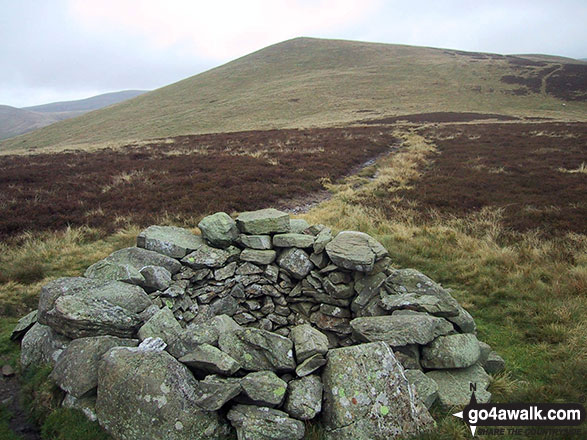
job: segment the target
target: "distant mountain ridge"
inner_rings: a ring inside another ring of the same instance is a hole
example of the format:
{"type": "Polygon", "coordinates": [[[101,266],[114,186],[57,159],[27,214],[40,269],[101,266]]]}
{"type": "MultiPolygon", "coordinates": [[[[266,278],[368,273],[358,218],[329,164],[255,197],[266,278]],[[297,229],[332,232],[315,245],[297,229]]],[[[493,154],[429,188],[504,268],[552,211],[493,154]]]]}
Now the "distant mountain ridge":
{"type": "Polygon", "coordinates": [[[127,91],[113,92],[99,95],[79,100],[56,102],[40,105],[21,108],[17,108],[10,106],[0,105],[0,140],[5,139],[24,134],[60,121],[78,116],[91,111],[96,110],[134,98],[146,92],[142,90],[125,90],[127,91]]]}

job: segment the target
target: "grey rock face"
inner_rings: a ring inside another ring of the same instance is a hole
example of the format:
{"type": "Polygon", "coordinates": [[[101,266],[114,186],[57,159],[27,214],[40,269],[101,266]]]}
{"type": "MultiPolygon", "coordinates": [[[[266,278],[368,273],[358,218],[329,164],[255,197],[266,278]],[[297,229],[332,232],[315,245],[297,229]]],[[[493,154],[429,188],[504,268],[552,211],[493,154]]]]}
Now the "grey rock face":
{"type": "Polygon", "coordinates": [[[198,388],[196,391],[196,402],[198,406],[207,411],[214,411],[218,410],[228,402],[240,394],[242,390],[240,383],[240,379],[236,378],[225,378],[214,375],[210,375],[200,382],[198,388]]]}
{"type": "Polygon", "coordinates": [[[198,225],[202,233],[202,236],[210,245],[221,248],[225,248],[231,245],[238,237],[238,230],[235,221],[227,214],[223,212],[218,212],[202,219],[198,225]]]}
{"type": "Polygon", "coordinates": [[[73,340],[63,352],[56,363],[51,375],[60,388],[76,398],[80,398],[96,388],[98,383],[98,368],[102,355],[114,347],[123,346],[129,347],[138,346],[138,341],[130,339],[123,339],[111,336],[99,336],[97,337],[80,338],[73,340]]]}
{"type": "Polygon", "coordinates": [[[239,241],[244,247],[253,249],[262,250],[268,250],[272,249],[272,241],[271,236],[267,235],[254,235],[240,234],[239,241]]]}
{"type": "Polygon", "coordinates": [[[326,360],[323,355],[319,354],[314,354],[305,360],[297,366],[295,372],[298,377],[303,377],[313,373],[326,364],[326,360]]]}
{"type": "Polygon", "coordinates": [[[284,410],[291,416],[300,420],[311,420],[319,414],[322,408],[322,401],[323,387],[319,376],[315,375],[310,375],[296,380],[292,380],[288,385],[288,391],[286,400],[284,406],[284,410]]]}
{"type": "Polygon", "coordinates": [[[45,314],[54,307],[54,304],[57,298],[66,295],[73,295],[87,290],[105,285],[107,282],[80,277],[64,277],[52,281],[43,286],[40,293],[38,311],[38,316],[37,318],[40,324],[46,325],[45,314]]]}
{"type": "Polygon", "coordinates": [[[138,271],[145,266],[151,265],[163,267],[173,274],[178,273],[182,266],[180,262],[175,259],[165,255],[149,250],[138,247],[131,247],[115,251],[104,260],[106,261],[123,265],[129,265],[133,267],[138,271]]]}
{"type": "Polygon", "coordinates": [[[184,264],[194,269],[213,268],[220,268],[226,263],[229,257],[229,253],[224,250],[216,248],[203,244],[197,249],[186,256],[180,261],[184,264]]]}
{"type": "Polygon", "coordinates": [[[377,274],[368,276],[355,282],[354,287],[355,290],[358,294],[353,301],[351,305],[351,310],[356,313],[363,308],[375,297],[379,298],[380,289],[386,279],[386,275],[383,273],[377,273],[377,274]]]}
{"type": "Polygon", "coordinates": [[[168,344],[175,340],[182,331],[182,328],[170,309],[165,307],[156,312],[138,331],[138,336],[140,340],[144,340],[150,337],[155,338],[159,337],[168,344]]]}
{"type": "Polygon", "coordinates": [[[208,373],[217,373],[223,375],[231,375],[237,372],[241,368],[238,362],[230,356],[212,345],[207,344],[203,344],[196,347],[189,353],[179,359],[179,361],[192,368],[208,373]]]}
{"type": "Polygon", "coordinates": [[[273,371],[261,371],[250,373],[241,380],[240,384],[245,393],[256,405],[273,407],[281,405],[284,399],[288,385],[285,381],[281,380],[273,371]]]}
{"type": "Polygon", "coordinates": [[[271,264],[276,258],[276,252],[273,250],[261,250],[249,249],[247,248],[242,251],[240,255],[240,260],[257,264],[264,265],[271,264]]]}
{"type": "Polygon", "coordinates": [[[326,246],[332,239],[332,233],[330,228],[324,227],[318,234],[315,238],[313,248],[315,253],[319,253],[323,252],[326,246]]]}
{"type": "Polygon", "coordinates": [[[137,238],[137,246],[149,250],[174,258],[179,259],[184,257],[188,254],[199,248],[203,243],[202,238],[194,234],[190,231],[186,229],[172,226],[150,226],[139,234],[137,238]]]}
{"type": "Polygon", "coordinates": [[[204,411],[196,404],[198,383],[188,369],[165,351],[142,351],[135,349],[113,348],[104,355],[100,364],[96,410],[100,423],[114,438],[125,440],[148,439],[191,440],[218,439],[227,434],[226,427],[216,413],[204,411]]]}
{"type": "Polygon", "coordinates": [[[244,370],[254,371],[271,370],[281,372],[293,371],[296,367],[293,355],[293,344],[291,340],[282,336],[264,330],[251,328],[247,328],[225,332],[220,335],[218,342],[220,349],[238,361],[244,370]]]}
{"type": "Polygon", "coordinates": [[[423,314],[415,314],[380,316],[356,318],[349,323],[356,337],[363,341],[384,341],[393,347],[402,346],[409,344],[418,344],[423,345],[427,344],[437,337],[451,333],[453,329],[452,325],[444,319],[423,314]]]}
{"type": "Polygon", "coordinates": [[[285,233],[290,231],[290,220],[288,214],[271,208],[254,211],[244,212],[239,215],[236,220],[237,226],[240,231],[247,234],[256,235],[260,235],[278,233],[285,233]]]}
{"type": "Polygon", "coordinates": [[[306,220],[302,219],[290,219],[290,231],[293,233],[302,233],[311,226],[309,224],[306,220]]]}
{"type": "Polygon", "coordinates": [[[332,240],[325,247],[326,252],[334,264],[341,268],[351,270],[362,272],[370,272],[373,268],[376,261],[387,255],[387,250],[378,242],[367,234],[354,231],[342,231],[332,240]]]}
{"type": "Polygon", "coordinates": [[[16,340],[21,338],[37,321],[37,310],[34,310],[23,317],[19,319],[19,320],[11,333],[10,338],[12,340],[16,340]]]}
{"type": "Polygon", "coordinates": [[[426,409],[413,393],[403,369],[395,357],[390,347],[384,342],[377,342],[330,350],[328,354],[328,362],[322,374],[322,379],[324,386],[324,405],[322,418],[327,439],[387,439],[415,435],[433,426],[434,422],[426,409]]]}
{"type": "Polygon", "coordinates": [[[161,291],[165,290],[170,286],[172,281],[171,277],[171,273],[166,269],[160,266],[146,266],[141,269],[140,273],[144,278],[144,283],[143,285],[148,291],[161,290],[161,291]]]}
{"type": "Polygon", "coordinates": [[[302,279],[308,275],[314,266],[306,252],[300,249],[294,248],[289,248],[282,252],[279,256],[277,260],[278,265],[283,269],[291,276],[297,279],[302,279]]]}
{"type": "Polygon", "coordinates": [[[144,278],[137,269],[130,265],[126,264],[120,264],[105,260],[102,260],[92,265],[85,271],[84,276],[89,278],[112,281],[120,281],[137,285],[144,285],[144,278]]]}
{"type": "Polygon", "coordinates": [[[237,267],[237,263],[236,262],[232,262],[221,268],[214,271],[214,276],[215,280],[220,281],[222,281],[233,276],[235,273],[237,267]]]}
{"type": "Polygon", "coordinates": [[[70,344],[70,339],[54,331],[48,326],[36,322],[32,327],[24,336],[21,343],[21,349],[20,362],[23,369],[27,369],[30,366],[37,366],[47,364],[54,366],[64,349],[70,344]]]}
{"type": "Polygon", "coordinates": [[[471,396],[470,384],[475,383],[477,387],[475,394],[478,403],[488,403],[492,395],[487,391],[490,381],[490,377],[478,363],[470,367],[462,369],[438,370],[433,370],[426,373],[427,377],[435,381],[438,386],[438,401],[443,409],[448,409],[454,407],[464,407],[469,403],[471,396]]]}
{"type": "Polygon", "coordinates": [[[84,337],[106,335],[118,336],[124,338],[131,338],[142,322],[138,315],[102,299],[96,299],[88,297],[82,297],[67,295],[58,298],[55,302],[54,306],[45,316],[46,322],[54,329],[64,335],[73,339],[84,337]]]}
{"type": "Polygon", "coordinates": [[[228,413],[227,417],[236,431],[239,440],[300,440],[304,437],[305,429],[303,422],[291,418],[284,412],[275,409],[246,405],[235,405],[228,413]]]}
{"type": "Polygon", "coordinates": [[[415,387],[418,397],[427,408],[429,409],[438,397],[438,385],[432,379],[427,376],[420,370],[405,370],[405,374],[410,384],[415,387]]]}
{"type": "Polygon", "coordinates": [[[480,350],[477,338],[472,334],[453,334],[455,335],[440,336],[426,346],[422,348],[422,354],[421,363],[423,367],[433,369],[464,368],[468,367],[476,363],[480,357],[480,350]]]}
{"type": "Polygon", "coordinates": [[[296,233],[286,233],[284,234],[277,234],[273,236],[273,245],[276,247],[285,247],[308,248],[313,246],[314,242],[314,238],[312,235],[308,235],[296,233]]]}
{"type": "Polygon", "coordinates": [[[296,357],[298,363],[302,362],[314,355],[317,354],[325,355],[328,351],[328,340],[327,336],[309,324],[304,324],[291,328],[290,337],[294,344],[296,357]]]}

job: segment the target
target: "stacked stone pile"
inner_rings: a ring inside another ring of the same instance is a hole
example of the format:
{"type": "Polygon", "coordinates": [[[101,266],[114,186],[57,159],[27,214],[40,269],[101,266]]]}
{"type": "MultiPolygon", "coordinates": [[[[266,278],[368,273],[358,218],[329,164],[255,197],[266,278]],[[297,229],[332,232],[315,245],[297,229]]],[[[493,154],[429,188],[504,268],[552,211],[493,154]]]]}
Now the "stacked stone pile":
{"type": "Polygon", "coordinates": [[[102,425],[116,439],[154,438],[179,439],[220,438],[235,429],[239,439],[301,439],[304,435],[304,421],[320,417],[329,438],[383,438],[413,435],[434,424],[427,410],[435,401],[445,407],[469,403],[469,382],[477,383],[477,401],[488,402],[489,374],[503,368],[503,361],[489,346],[477,340],[474,320],[445,289],[415,269],[393,269],[387,250],[368,234],[346,230],[335,235],[325,225],[310,225],[273,209],[241,213],[235,220],[223,212],[211,215],[200,221],[201,236],[174,226],[150,226],[137,237],[137,247],[122,249],[89,267],[83,277],[61,278],[46,285],[41,291],[38,310],[19,321],[13,337],[22,337],[22,367],[49,363],[54,367],[52,377],[65,393],[64,405],[79,408],[102,425]]]}

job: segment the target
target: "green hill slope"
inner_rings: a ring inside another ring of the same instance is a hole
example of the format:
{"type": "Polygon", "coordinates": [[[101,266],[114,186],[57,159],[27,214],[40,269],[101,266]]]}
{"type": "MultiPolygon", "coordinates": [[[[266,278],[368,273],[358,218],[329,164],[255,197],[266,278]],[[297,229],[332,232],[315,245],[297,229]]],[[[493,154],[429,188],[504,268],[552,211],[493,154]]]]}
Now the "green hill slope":
{"type": "Polygon", "coordinates": [[[578,63],[579,91],[556,98],[558,87],[547,88],[546,81],[564,73],[565,62],[558,58],[548,58],[538,61],[516,56],[470,53],[451,50],[346,41],[299,38],[271,46],[216,68],[117,105],[52,125],[36,132],[0,143],[0,152],[36,151],[40,149],[89,148],[118,145],[137,140],[166,137],[183,134],[291,127],[323,126],[385,116],[438,111],[464,111],[583,120],[587,117],[587,106],[580,88],[585,66],[578,63]]]}
{"type": "Polygon", "coordinates": [[[4,105],[0,105],[0,139],[10,138],[35,129],[46,126],[60,120],[59,118],[52,114],[44,114],[26,110],[4,105]]]}

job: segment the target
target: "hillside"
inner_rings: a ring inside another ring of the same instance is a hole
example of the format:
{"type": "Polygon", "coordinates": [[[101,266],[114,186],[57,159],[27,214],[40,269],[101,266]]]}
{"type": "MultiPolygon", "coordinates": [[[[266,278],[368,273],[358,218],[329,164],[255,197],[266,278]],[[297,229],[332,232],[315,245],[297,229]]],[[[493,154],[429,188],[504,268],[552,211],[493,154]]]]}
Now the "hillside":
{"type": "Polygon", "coordinates": [[[472,53],[452,50],[347,41],[299,38],[271,46],[213,69],[107,109],[98,110],[17,138],[0,142],[0,152],[52,151],[73,148],[91,149],[125,144],[134,141],[188,134],[211,133],[259,129],[325,126],[384,117],[427,112],[476,112],[585,121],[587,107],[585,100],[587,65],[578,61],[554,57],[518,56],[472,53]]]}
{"type": "Polygon", "coordinates": [[[113,92],[79,100],[58,102],[22,108],[0,105],[0,139],[4,139],[16,136],[36,130],[62,120],[69,119],[90,111],[106,107],[132,98],[144,93],[146,91],[132,90],[127,91],[113,92]]]}

